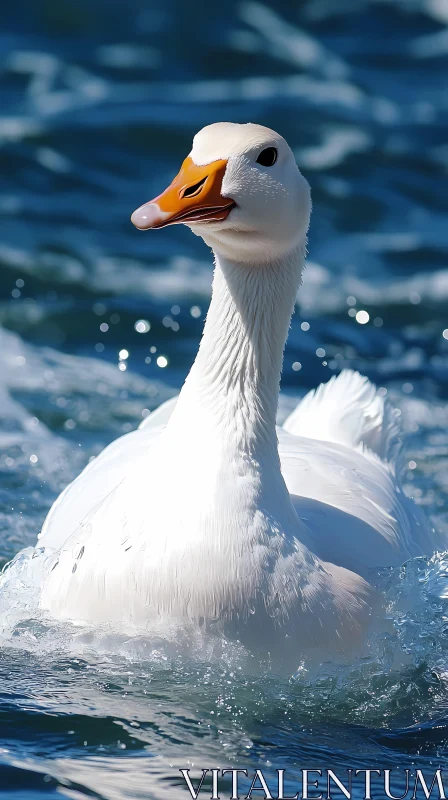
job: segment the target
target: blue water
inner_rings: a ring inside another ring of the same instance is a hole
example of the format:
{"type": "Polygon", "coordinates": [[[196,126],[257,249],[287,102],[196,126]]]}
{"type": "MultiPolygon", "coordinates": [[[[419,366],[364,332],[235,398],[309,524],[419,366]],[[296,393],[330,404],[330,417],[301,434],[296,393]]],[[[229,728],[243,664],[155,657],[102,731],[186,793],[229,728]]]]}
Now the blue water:
{"type": "MultiPolygon", "coordinates": [[[[211,259],[203,243],[180,226],[153,234],[138,234],[128,220],[133,209],[161,191],[175,174],[198,128],[215,120],[255,121],[277,129],[286,137],[312,187],[314,207],[309,246],[309,264],[286,350],[281,406],[284,414],[304,391],[346,366],[358,368],[386,389],[407,433],[404,474],[406,491],[422,505],[440,533],[448,533],[448,280],[446,220],[448,10],[443,0],[328,0],[206,3],[201,0],[127,0],[19,0],[3,8],[0,155],[2,160],[0,261],[0,560],[2,564],[35,539],[51,502],[72,477],[114,437],[135,427],[144,415],[179,388],[194,358],[210,293],[211,259]],[[150,322],[146,334],[134,329],[138,319],[150,322]],[[367,325],[356,322],[360,309],[369,313],[367,325]]],[[[13,800],[55,797],[120,799],[187,796],[177,769],[190,766],[195,778],[203,767],[262,767],[267,777],[277,768],[332,767],[343,775],[345,767],[447,768],[448,566],[442,554],[381,575],[394,628],[367,662],[341,671],[328,665],[317,680],[303,675],[292,681],[259,671],[236,646],[193,641],[188,659],[171,643],[51,626],[26,617],[26,585],[0,599],[0,796],[13,800]],[[407,667],[393,667],[395,651],[408,654],[407,667]]]]}

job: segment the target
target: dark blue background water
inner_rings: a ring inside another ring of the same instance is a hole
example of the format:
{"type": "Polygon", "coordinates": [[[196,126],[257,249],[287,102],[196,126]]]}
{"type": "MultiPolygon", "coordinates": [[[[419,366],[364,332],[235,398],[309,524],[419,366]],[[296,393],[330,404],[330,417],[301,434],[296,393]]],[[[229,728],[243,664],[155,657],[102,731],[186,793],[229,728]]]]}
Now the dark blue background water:
{"type": "MultiPolygon", "coordinates": [[[[281,409],[289,408],[303,391],[348,365],[360,369],[386,389],[407,431],[405,490],[426,508],[438,530],[447,532],[448,422],[447,107],[448,6],[444,0],[327,0],[252,2],[57,0],[19,0],[3,8],[0,146],[2,181],[0,197],[0,559],[3,563],[34,540],[55,494],[112,438],[136,426],[143,414],[179,388],[194,358],[210,293],[211,261],[205,245],[181,226],[142,236],[128,222],[133,209],[164,189],[189,151],[195,131],[214,120],[255,121],[275,128],[287,138],[312,188],[314,207],[309,244],[309,265],[286,351],[281,409]],[[147,334],[135,330],[138,319],[151,323],[147,334]],[[369,314],[368,324],[357,323],[357,311],[369,314]]],[[[210,667],[210,652],[187,662],[142,642],[74,639],[71,632],[11,623],[5,606],[0,668],[0,795],[10,798],[85,797],[117,798],[172,797],[178,766],[282,767],[411,766],[446,765],[445,561],[414,564],[390,578],[391,605],[401,645],[410,652],[412,665],[404,674],[389,672],[387,657],[350,676],[332,675],[311,686],[247,675],[234,653],[210,667]],[[396,587],[410,586],[418,600],[412,613],[400,611],[396,587]]]]}

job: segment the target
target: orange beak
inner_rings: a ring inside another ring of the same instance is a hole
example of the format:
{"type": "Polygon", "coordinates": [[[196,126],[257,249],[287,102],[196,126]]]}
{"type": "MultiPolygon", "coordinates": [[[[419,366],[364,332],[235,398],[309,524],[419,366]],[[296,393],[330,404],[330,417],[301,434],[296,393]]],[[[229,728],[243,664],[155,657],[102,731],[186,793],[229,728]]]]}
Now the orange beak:
{"type": "Polygon", "coordinates": [[[218,160],[204,166],[196,166],[190,156],[183,163],[180,171],[166,190],[151,201],[143,205],[133,212],[131,219],[132,223],[140,230],[163,227],[170,224],[199,222],[200,223],[220,221],[226,219],[232,209],[236,205],[234,201],[221,195],[222,184],[228,160],[218,160]]]}

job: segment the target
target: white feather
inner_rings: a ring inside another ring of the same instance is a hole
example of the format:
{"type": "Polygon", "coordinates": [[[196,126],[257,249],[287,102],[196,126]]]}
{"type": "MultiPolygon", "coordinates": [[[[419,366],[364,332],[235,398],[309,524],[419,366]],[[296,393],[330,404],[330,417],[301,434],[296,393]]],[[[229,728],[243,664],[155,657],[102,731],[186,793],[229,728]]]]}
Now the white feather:
{"type": "Polygon", "coordinates": [[[356,449],[366,446],[383,460],[395,462],[399,453],[401,442],[400,429],[392,409],[385,399],[367,378],[354,371],[344,369],[337,377],[333,376],[328,382],[309,392],[284,422],[283,428],[294,435],[341,444],[356,449]]]}

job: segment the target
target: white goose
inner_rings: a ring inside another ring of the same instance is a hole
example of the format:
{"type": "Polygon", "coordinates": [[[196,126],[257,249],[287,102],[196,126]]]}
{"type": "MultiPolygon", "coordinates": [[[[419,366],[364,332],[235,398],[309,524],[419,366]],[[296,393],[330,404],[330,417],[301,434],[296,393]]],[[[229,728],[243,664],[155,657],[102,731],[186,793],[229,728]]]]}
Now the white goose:
{"type": "Polygon", "coordinates": [[[228,634],[259,650],[278,648],[299,655],[308,647],[346,648],[356,641],[371,610],[372,591],[366,579],[368,567],[399,564],[409,557],[433,551],[435,542],[430,527],[413,503],[403,495],[396,475],[397,427],[384,401],[366,379],[348,370],[305,397],[281,428],[276,430],[276,414],[284,345],[302,273],[311,205],[309,188],[282,136],[260,125],[221,123],[208,126],[195,135],[192,151],[168,190],[133,213],[132,222],[141,230],[184,222],[214,250],[215,266],[212,298],[198,355],[179,395],[151,414],[137,430],[115,441],[59,496],[47,518],[38,542],[55,553],[41,594],[41,606],[57,617],[89,621],[145,624],[164,615],[228,634]]]}

